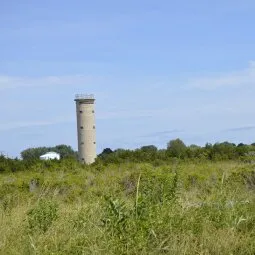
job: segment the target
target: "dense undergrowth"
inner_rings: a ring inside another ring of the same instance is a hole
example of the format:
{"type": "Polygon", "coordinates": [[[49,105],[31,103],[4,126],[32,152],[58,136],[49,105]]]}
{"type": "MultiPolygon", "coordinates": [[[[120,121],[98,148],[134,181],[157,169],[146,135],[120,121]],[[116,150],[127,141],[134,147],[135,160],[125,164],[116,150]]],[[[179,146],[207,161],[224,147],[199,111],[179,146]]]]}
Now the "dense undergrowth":
{"type": "Polygon", "coordinates": [[[156,164],[144,163],[124,163],[106,164],[99,162],[91,166],[81,165],[73,160],[63,160],[59,162],[42,162],[6,161],[2,157],[0,175],[0,254],[239,254],[255,254],[255,165],[246,162],[236,161],[223,161],[219,162],[203,161],[181,161],[174,159],[156,164]]]}

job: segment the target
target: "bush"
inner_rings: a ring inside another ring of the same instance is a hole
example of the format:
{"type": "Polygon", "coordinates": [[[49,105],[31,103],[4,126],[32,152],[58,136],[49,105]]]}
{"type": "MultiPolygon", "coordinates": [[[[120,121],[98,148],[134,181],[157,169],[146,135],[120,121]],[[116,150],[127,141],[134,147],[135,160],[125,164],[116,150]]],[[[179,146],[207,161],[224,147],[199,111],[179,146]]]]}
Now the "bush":
{"type": "Polygon", "coordinates": [[[46,232],[52,224],[57,218],[57,205],[54,201],[44,199],[40,199],[37,205],[27,213],[27,218],[29,230],[33,232],[33,231],[46,232]]]}

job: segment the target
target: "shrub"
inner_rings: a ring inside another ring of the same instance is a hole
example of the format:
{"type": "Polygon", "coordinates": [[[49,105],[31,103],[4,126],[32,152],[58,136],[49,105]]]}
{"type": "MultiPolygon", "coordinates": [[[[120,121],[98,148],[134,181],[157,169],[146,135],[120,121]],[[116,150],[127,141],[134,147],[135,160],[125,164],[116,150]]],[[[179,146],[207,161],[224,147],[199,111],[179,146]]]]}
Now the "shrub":
{"type": "Polygon", "coordinates": [[[46,232],[52,224],[57,218],[57,205],[54,201],[44,199],[40,199],[37,205],[27,213],[27,218],[29,230],[32,231],[46,232]]]}

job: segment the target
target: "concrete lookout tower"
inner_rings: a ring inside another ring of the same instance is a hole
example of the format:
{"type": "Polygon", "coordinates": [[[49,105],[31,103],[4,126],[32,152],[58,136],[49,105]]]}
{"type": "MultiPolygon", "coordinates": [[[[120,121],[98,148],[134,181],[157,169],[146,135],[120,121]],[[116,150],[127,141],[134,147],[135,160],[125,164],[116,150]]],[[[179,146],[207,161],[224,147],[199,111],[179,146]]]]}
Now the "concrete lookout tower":
{"type": "Polygon", "coordinates": [[[78,147],[79,161],[86,164],[90,164],[94,162],[96,158],[96,138],[95,115],[95,110],[94,106],[95,100],[94,95],[78,94],[75,97],[76,104],[77,124],[78,147]]]}

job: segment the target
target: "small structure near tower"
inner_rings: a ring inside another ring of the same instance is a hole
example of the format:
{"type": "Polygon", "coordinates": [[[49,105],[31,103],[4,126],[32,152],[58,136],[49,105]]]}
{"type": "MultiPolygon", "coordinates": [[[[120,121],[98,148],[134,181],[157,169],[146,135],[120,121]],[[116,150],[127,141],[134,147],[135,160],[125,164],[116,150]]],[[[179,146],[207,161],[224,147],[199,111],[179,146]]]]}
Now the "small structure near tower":
{"type": "Polygon", "coordinates": [[[75,97],[76,106],[77,124],[78,149],[79,161],[86,164],[91,164],[95,162],[96,156],[96,137],[95,114],[95,100],[94,95],[81,94],[77,94],[75,97]]]}
{"type": "Polygon", "coordinates": [[[52,159],[60,160],[60,154],[55,152],[48,152],[45,154],[40,156],[40,159],[43,160],[54,160],[52,159]]]}

